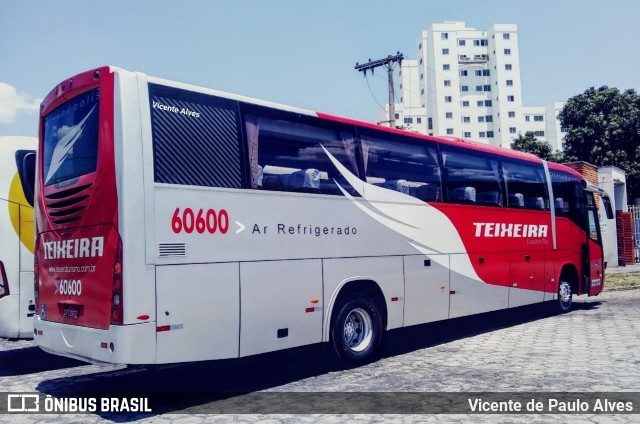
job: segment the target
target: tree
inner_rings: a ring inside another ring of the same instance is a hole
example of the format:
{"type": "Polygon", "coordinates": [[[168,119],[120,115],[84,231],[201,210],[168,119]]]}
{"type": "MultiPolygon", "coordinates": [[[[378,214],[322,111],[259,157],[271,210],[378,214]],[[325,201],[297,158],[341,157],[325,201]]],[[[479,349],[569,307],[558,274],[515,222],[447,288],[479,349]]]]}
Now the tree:
{"type": "Polygon", "coordinates": [[[532,131],[527,131],[524,135],[520,134],[514,139],[511,145],[512,149],[533,154],[545,160],[549,160],[558,162],[562,160],[562,153],[558,151],[554,152],[553,153],[551,145],[547,142],[538,140],[532,131]]]}
{"type": "Polygon", "coordinates": [[[584,161],[597,166],[607,166],[612,165],[623,169],[626,173],[629,198],[640,197],[640,97],[633,88],[622,92],[618,89],[605,86],[596,89],[592,87],[581,94],[570,98],[559,115],[560,122],[566,133],[564,140],[564,153],[567,161],[584,161]]]}

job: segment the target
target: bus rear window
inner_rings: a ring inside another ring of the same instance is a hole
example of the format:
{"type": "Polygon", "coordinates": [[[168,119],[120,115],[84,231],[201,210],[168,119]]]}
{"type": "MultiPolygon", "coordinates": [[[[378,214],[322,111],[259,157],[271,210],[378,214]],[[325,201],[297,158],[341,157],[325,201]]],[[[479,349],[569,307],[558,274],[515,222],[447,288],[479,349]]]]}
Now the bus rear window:
{"type": "Polygon", "coordinates": [[[58,107],[44,118],[43,173],[43,181],[46,186],[87,174],[96,171],[99,121],[99,90],[95,89],[78,96],[58,107]]]}

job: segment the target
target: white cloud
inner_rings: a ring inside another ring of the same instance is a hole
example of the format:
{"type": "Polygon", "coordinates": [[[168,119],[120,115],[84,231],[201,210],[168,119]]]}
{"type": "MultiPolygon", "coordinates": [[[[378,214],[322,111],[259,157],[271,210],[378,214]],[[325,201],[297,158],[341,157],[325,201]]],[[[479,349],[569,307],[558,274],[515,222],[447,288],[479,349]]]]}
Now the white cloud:
{"type": "Polygon", "coordinates": [[[33,96],[27,93],[18,92],[15,87],[5,83],[0,82],[0,124],[10,124],[15,123],[18,111],[35,112],[39,111],[39,105],[42,99],[34,99],[33,96]]]}

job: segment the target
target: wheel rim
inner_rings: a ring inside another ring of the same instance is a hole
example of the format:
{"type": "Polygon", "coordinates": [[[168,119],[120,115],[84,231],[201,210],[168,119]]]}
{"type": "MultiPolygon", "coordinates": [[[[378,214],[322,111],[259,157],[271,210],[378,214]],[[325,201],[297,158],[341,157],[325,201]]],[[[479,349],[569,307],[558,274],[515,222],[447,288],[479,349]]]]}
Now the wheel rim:
{"type": "Polygon", "coordinates": [[[558,294],[560,307],[564,311],[570,309],[572,302],[572,298],[571,287],[568,282],[564,280],[560,282],[558,294]]]}
{"type": "Polygon", "coordinates": [[[371,344],[372,332],[372,321],[370,316],[364,309],[356,308],[350,312],[345,320],[343,331],[344,338],[346,346],[351,350],[355,352],[360,352],[366,349],[371,344]]]}

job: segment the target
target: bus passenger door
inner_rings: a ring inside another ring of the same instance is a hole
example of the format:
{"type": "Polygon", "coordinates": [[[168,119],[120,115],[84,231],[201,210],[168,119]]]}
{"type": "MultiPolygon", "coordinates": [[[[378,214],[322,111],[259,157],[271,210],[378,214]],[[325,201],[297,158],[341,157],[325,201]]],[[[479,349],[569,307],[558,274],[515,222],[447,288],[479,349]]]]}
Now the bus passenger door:
{"type": "Polygon", "coordinates": [[[597,225],[598,219],[596,209],[589,206],[587,209],[587,238],[585,246],[585,251],[584,276],[583,281],[587,287],[584,287],[582,293],[586,293],[590,296],[597,295],[602,291],[603,285],[603,276],[604,270],[602,241],[600,232],[597,225]]]}

